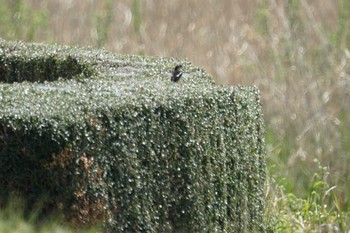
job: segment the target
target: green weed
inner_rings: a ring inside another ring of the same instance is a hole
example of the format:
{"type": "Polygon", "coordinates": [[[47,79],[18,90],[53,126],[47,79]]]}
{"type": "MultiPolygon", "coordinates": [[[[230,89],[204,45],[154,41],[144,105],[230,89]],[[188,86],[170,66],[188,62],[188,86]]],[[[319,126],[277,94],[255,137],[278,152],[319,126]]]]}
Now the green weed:
{"type": "Polygon", "coordinates": [[[2,207],[0,211],[0,232],[13,233],[45,233],[49,232],[56,233],[93,233],[102,232],[102,228],[99,226],[92,227],[88,229],[76,229],[62,224],[62,221],[59,216],[51,216],[44,219],[41,217],[39,217],[41,209],[45,207],[37,204],[37,208],[30,212],[25,211],[25,204],[23,200],[19,198],[12,198],[5,207],[2,207]]]}
{"type": "Polygon", "coordinates": [[[19,40],[31,41],[38,37],[39,33],[45,33],[47,30],[47,20],[48,16],[46,10],[38,10],[34,9],[28,4],[23,0],[16,0],[12,1],[0,0],[0,20],[1,24],[0,31],[0,37],[10,40],[19,40]]]}
{"type": "Polygon", "coordinates": [[[267,185],[267,196],[268,204],[266,211],[265,219],[267,228],[267,232],[343,232],[350,228],[349,213],[343,211],[338,202],[339,199],[336,193],[337,186],[330,186],[328,182],[329,174],[328,168],[321,165],[319,161],[314,161],[318,166],[318,171],[313,174],[311,185],[309,188],[309,193],[306,198],[301,198],[292,193],[287,192],[283,186],[279,183],[278,179],[284,179],[282,178],[278,178],[273,175],[274,168],[270,169],[271,172],[269,181],[267,185]]]}

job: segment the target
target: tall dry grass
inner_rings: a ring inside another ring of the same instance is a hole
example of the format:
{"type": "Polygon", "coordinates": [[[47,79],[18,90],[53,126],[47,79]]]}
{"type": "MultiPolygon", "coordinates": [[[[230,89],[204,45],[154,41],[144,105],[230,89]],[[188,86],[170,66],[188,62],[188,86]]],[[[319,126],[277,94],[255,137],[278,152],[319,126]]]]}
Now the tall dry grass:
{"type": "MultiPolygon", "coordinates": [[[[29,9],[34,9],[44,16],[45,23],[37,23],[34,34],[21,34],[19,39],[61,43],[75,45],[86,45],[106,48],[117,53],[129,53],[182,58],[187,58],[197,65],[205,68],[219,84],[233,84],[256,85],[260,87],[267,129],[268,158],[270,166],[274,165],[273,173],[285,178],[284,185],[287,190],[306,197],[310,190],[314,172],[318,169],[320,163],[328,169],[327,181],[332,186],[336,186],[332,191],[337,198],[337,203],[328,203],[341,210],[349,210],[350,178],[350,50],[350,4],[348,0],[321,1],[317,0],[247,0],[194,0],[186,1],[172,0],[168,1],[156,0],[96,0],[82,1],[60,0],[28,0],[25,5],[29,9]]],[[[21,20],[18,15],[12,21],[21,20]]],[[[4,31],[2,37],[8,37],[4,31]]]]}

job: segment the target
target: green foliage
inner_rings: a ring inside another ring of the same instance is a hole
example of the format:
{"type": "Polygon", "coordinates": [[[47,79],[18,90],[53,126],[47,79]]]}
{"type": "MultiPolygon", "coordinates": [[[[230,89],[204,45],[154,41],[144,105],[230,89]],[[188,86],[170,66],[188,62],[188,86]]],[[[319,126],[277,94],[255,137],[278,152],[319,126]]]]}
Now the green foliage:
{"type": "Polygon", "coordinates": [[[298,198],[295,194],[287,192],[282,186],[275,183],[276,182],[275,177],[270,177],[267,194],[268,196],[267,206],[265,215],[267,228],[267,232],[344,232],[350,227],[349,214],[340,209],[338,203],[338,199],[335,191],[338,187],[334,186],[330,187],[328,181],[329,172],[327,168],[322,166],[318,161],[314,161],[318,164],[318,171],[313,176],[309,194],[306,198],[298,198]],[[331,206],[335,206],[337,208],[328,208],[331,206]]]}
{"type": "Polygon", "coordinates": [[[211,79],[200,69],[184,62],[184,73],[180,83],[171,82],[169,73],[179,61],[171,59],[130,56],[118,56],[99,50],[83,49],[35,44],[9,43],[2,41],[2,49],[8,51],[0,55],[0,69],[13,68],[14,72],[10,73],[0,86],[0,138],[0,183],[3,188],[0,195],[6,202],[10,189],[20,193],[27,199],[31,210],[30,203],[42,196],[48,196],[47,211],[60,208],[68,219],[75,224],[93,225],[103,221],[110,232],[215,232],[263,232],[265,166],[264,129],[258,90],[254,87],[227,87],[214,85],[211,79]],[[42,71],[36,59],[55,58],[55,64],[68,64],[64,66],[53,66],[54,82],[48,70],[49,82],[32,78],[42,71]],[[79,72],[65,75],[65,68],[71,72],[77,66],[79,72]],[[23,83],[12,82],[15,73],[23,83]],[[32,73],[27,73],[28,67],[34,67],[32,73]]]}
{"type": "Polygon", "coordinates": [[[142,22],[141,11],[141,1],[139,0],[133,0],[132,3],[132,10],[133,20],[134,30],[137,35],[140,35],[141,31],[140,32],[142,22]]]}
{"type": "Polygon", "coordinates": [[[288,16],[289,27],[295,36],[296,35],[300,36],[302,34],[302,24],[300,14],[300,9],[301,11],[300,4],[300,0],[287,0],[286,3],[286,11],[288,15],[287,18],[288,16]]]}
{"type": "Polygon", "coordinates": [[[2,37],[9,40],[20,39],[28,41],[33,40],[37,35],[41,31],[47,27],[47,13],[43,11],[39,10],[32,9],[28,6],[24,0],[0,0],[0,20],[1,24],[0,29],[0,37],[2,37]]]}
{"type": "Polygon", "coordinates": [[[92,75],[92,71],[88,65],[82,63],[76,55],[76,51],[65,48],[65,53],[62,51],[56,51],[49,48],[44,49],[42,46],[38,45],[26,46],[23,44],[12,44],[12,46],[6,46],[3,41],[0,40],[0,82],[8,83],[28,81],[32,82],[41,81],[39,82],[59,80],[59,78],[66,79],[76,78],[80,76],[87,76],[92,75]],[[26,52],[22,53],[17,52],[26,48],[26,52]]]}
{"type": "Polygon", "coordinates": [[[258,20],[256,20],[257,25],[256,25],[258,32],[265,36],[268,35],[269,31],[269,17],[270,13],[268,3],[268,1],[264,0],[259,0],[258,3],[257,13],[256,13],[258,20]]]}
{"type": "Polygon", "coordinates": [[[350,46],[350,29],[349,31],[350,23],[350,2],[346,0],[340,0],[338,10],[339,8],[339,16],[336,33],[333,34],[333,42],[335,47],[340,49],[349,48],[350,46]]]}
{"type": "Polygon", "coordinates": [[[341,137],[341,142],[340,142],[345,151],[347,151],[349,154],[350,156],[350,125],[348,124],[349,120],[349,116],[346,111],[343,111],[339,113],[339,118],[341,123],[339,126],[339,130],[341,137]]]}
{"type": "MultiPolygon", "coordinates": [[[[290,39],[290,37],[300,37],[302,34],[302,27],[303,25],[301,20],[300,11],[300,0],[287,0],[280,3],[285,7],[285,11],[287,19],[283,18],[279,20],[285,21],[280,23],[282,23],[284,27],[286,39],[290,39]]],[[[258,31],[264,36],[270,36],[273,30],[274,25],[271,25],[272,19],[275,13],[271,10],[275,7],[267,0],[259,0],[258,3],[259,7],[257,7],[257,14],[258,20],[256,20],[257,26],[258,31]]]]}
{"type": "Polygon", "coordinates": [[[95,20],[97,35],[97,47],[102,47],[107,43],[108,37],[108,33],[113,22],[113,1],[111,0],[105,0],[104,3],[104,7],[102,13],[96,15],[95,20]]]}
{"type": "Polygon", "coordinates": [[[40,206],[29,214],[25,214],[25,201],[21,199],[17,198],[11,198],[7,205],[2,207],[0,211],[0,232],[13,233],[45,233],[49,232],[58,233],[75,233],[79,232],[84,233],[92,233],[101,232],[101,227],[95,226],[89,229],[85,229],[75,230],[66,226],[61,225],[59,222],[59,217],[45,218],[44,220],[39,217],[40,210],[44,207],[40,206]]]}

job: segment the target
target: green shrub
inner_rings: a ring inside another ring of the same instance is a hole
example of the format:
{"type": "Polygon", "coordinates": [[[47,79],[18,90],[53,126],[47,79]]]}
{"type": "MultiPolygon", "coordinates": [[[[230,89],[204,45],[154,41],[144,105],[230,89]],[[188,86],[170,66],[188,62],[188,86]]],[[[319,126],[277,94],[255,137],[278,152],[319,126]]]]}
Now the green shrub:
{"type": "Polygon", "coordinates": [[[91,225],[103,221],[108,231],[117,232],[263,232],[265,165],[264,130],[258,89],[254,87],[227,87],[215,85],[203,70],[183,61],[184,73],[180,83],[170,82],[170,72],[179,61],[172,59],[113,55],[101,50],[83,49],[49,45],[14,43],[1,41],[0,70],[11,70],[2,74],[0,89],[0,181],[1,187],[0,196],[4,203],[9,199],[9,191],[21,193],[30,204],[43,197],[47,200],[45,213],[59,208],[73,225],[91,225]]]}

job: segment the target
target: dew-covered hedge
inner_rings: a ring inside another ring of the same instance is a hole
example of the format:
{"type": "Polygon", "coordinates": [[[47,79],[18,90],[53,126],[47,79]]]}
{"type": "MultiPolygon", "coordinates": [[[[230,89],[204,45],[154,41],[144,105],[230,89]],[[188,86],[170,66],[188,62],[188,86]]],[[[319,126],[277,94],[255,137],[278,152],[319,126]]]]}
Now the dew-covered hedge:
{"type": "Polygon", "coordinates": [[[44,202],[44,211],[49,212],[58,209],[64,213],[67,221],[76,225],[88,225],[104,221],[107,232],[264,232],[263,224],[265,168],[264,129],[257,87],[245,86],[226,87],[214,84],[205,72],[186,61],[171,59],[124,55],[115,55],[102,50],[52,45],[0,41],[0,199],[3,204],[13,194],[22,195],[29,203],[44,202]],[[178,84],[170,81],[171,70],[179,63],[183,64],[183,76],[178,84]]]}

